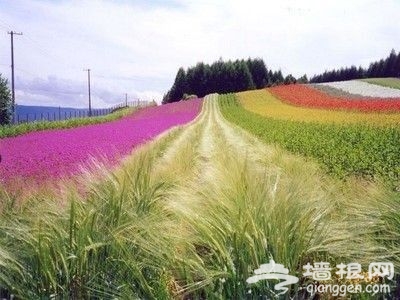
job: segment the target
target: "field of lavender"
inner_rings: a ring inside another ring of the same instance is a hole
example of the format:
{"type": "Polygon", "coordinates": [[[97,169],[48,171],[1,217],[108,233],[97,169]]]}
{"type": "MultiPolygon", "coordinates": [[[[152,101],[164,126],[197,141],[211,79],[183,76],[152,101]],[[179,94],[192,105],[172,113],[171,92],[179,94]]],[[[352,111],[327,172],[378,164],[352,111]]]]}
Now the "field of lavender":
{"type": "Polygon", "coordinates": [[[171,127],[184,124],[193,119],[198,113],[201,107],[201,100],[192,100],[194,101],[167,105],[160,107],[148,107],[130,115],[114,121],[69,129],[58,129],[33,132],[15,137],[5,138],[0,141],[2,160],[0,167],[0,177],[3,183],[11,184],[12,181],[36,181],[40,183],[44,181],[58,179],[71,176],[82,168],[91,166],[87,163],[95,160],[104,164],[109,167],[114,165],[139,145],[148,141],[171,127]]]}
{"type": "MultiPolygon", "coordinates": [[[[400,194],[379,181],[371,181],[350,176],[343,179],[328,175],[318,162],[283,149],[278,143],[265,143],[262,136],[266,131],[278,137],[287,121],[287,131],[296,129],[297,138],[286,142],[301,141],[303,123],[291,124],[284,116],[276,129],[274,121],[247,111],[237,99],[244,95],[222,95],[212,94],[200,99],[147,108],[112,122],[70,129],[41,131],[1,140],[1,153],[7,153],[0,164],[3,185],[0,189],[0,298],[39,299],[252,299],[265,297],[275,299],[318,299],[324,295],[310,293],[303,287],[314,283],[313,278],[303,277],[303,266],[309,262],[328,261],[333,265],[356,261],[364,266],[374,261],[392,261],[397,270],[400,266],[400,194]],[[274,280],[251,284],[248,280],[260,266],[272,259],[290,269],[290,274],[301,279],[289,287],[286,295],[276,295],[274,280]],[[59,186],[34,189],[22,197],[10,184],[28,189],[32,181],[42,183],[49,180],[60,181],[59,186]],[[19,160],[12,158],[15,151],[19,160]],[[67,181],[72,176],[78,180],[67,181]]],[[[288,113],[270,95],[255,104],[258,109],[264,100],[279,118],[288,113]]],[[[308,137],[315,135],[318,109],[308,107],[302,116],[313,115],[308,137]]],[[[397,276],[392,279],[378,279],[391,287],[391,292],[381,296],[394,297],[400,280],[397,276]]],[[[355,282],[333,277],[330,283],[351,284],[355,282]]],[[[335,110],[328,118],[344,118],[344,112],[335,110]]],[[[307,88],[297,90],[296,101],[301,101],[307,88]]],[[[359,293],[359,299],[372,299],[368,293],[359,293]]],[[[283,95],[288,91],[281,88],[272,90],[283,95]]],[[[352,112],[361,123],[364,117],[359,113],[352,112]]],[[[377,111],[370,124],[379,123],[377,111]]],[[[366,278],[357,282],[364,285],[369,284],[366,278]]],[[[297,115],[301,110],[297,108],[289,111],[297,115]]],[[[396,126],[398,118],[387,122],[396,126]]],[[[259,95],[257,90],[247,95],[259,95]]]]}

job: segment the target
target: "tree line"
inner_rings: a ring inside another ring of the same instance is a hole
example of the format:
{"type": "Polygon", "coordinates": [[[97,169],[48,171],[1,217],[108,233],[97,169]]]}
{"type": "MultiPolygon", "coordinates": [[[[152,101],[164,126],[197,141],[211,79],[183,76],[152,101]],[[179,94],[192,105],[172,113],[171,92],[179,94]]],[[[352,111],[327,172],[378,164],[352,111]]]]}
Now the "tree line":
{"type": "Polygon", "coordinates": [[[253,59],[250,58],[246,60],[224,61],[221,59],[209,65],[202,62],[197,63],[194,67],[190,67],[186,70],[181,67],[177,72],[174,83],[170,90],[164,95],[162,103],[166,103],[175,102],[193,95],[201,97],[211,93],[224,93],[237,92],[245,90],[258,89],[274,85],[295,83],[298,81],[307,82],[307,76],[305,75],[298,80],[290,74],[284,77],[281,70],[275,71],[269,70],[263,60],[259,58],[253,59]]]}
{"type": "Polygon", "coordinates": [[[375,62],[371,63],[368,68],[358,67],[354,66],[326,71],[323,74],[315,75],[310,79],[310,83],[330,82],[335,81],[342,81],[349,80],[366,78],[383,77],[400,77],[400,52],[396,53],[394,49],[393,49],[388,57],[375,62]]]}
{"type": "Polygon", "coordinates": [[[0,72],[0,125],[5,125],[11,123],[12,113],[11,103],[12,104],[11,94],[10,90],[8,86],[8,82],[6,78],[2,77],[2,75],[0,72]]]}

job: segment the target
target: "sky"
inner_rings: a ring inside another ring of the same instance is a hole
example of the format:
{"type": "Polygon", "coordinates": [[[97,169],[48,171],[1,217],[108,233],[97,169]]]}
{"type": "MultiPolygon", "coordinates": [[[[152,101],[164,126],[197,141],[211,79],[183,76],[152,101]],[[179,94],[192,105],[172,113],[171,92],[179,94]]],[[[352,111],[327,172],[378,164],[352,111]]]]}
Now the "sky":
{"type": "Polygon", "coordinates": [[[86,107],[88,100],[86,69],[91,68],[91,80],[92,102],[94,107],[108,107],[124,101],[126,92],[129,100],[155,100],[160,103],[163,95],[172,86],[178,67],[188,68],[201,61],[211,63],[219,59],[263,58],[269,68],[274,70],[281,69],[284,74],[292,73],[296,78],[306,73],[309,77],[328,69],[354,65],[368,66],[370,62],[387,57],[392,49],[400,52],[400,0],[341,0],[331,1],[307,0],[256,1],[221,0],[208,1],[159,0],[153,1],[137,0],[0,0],[0,74],[11,80],[10,57],[10,31],[23,32],[22,36],[14,36],[16,103],[28,105],[86,107]]]}

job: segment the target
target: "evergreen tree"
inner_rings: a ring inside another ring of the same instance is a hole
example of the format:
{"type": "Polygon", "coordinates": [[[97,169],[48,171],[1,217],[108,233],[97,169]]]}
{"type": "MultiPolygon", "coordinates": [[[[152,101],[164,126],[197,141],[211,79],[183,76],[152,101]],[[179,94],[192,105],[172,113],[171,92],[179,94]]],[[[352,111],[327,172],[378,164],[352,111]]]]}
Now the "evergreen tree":
{"type": "Polygon", "coordinates": [[[303,75],[303,76],[297,79],[297,82],[303,84],[309,83],[308,82],[308,78],[306,74],[303,75]]]}
{"type": "Polygon", "coordinates": [[[255,88],[260,89],[266,87],[268,83],[268,71],[266,66],[263,60],[258,58],[253,60],[249,58],[246,62],[249,70],[251,74],[252,78],[255,88]]]}
{"type": "Polygon", "coordinates": [[[182,99],[183,95],[187,89],[186,77],[186,73],[184,69],[180,68],[177,73],[174,84],[173,85],[169,93],[170,102],[174,102],[178,101],[182,99]]]}
{"type": "MultiPolygon", "coordinates": [[[[258,58],[253,60],[249,58],[248,60],[224,61],[220,59],[216,62],[210,65],[200,62],[193,67],[188,68],[186,71],[181,67],[178,71],[174,83],[170,90],[164,95],[162,104],[181,100],[184,94],[191,95],[195,95],[202,97],[213,92],[224,93],[235,92],[279,84],[284,82],[283,74],[280,70],[275,72],[268,70],[263,60],[258,58]]],[[[296,81],[296,80],[293,76],[289,78],[291,83],[296,81]]]]}
{"type": "Polygon", "coordinates": [[[190,86],[191,86],[192,94],[195,94],[201,97],[205,96],[207,91],[206,92],[207,73],[205,64],[202,61],[195,66],[191,75],[191,79],[190,86]]]}
{"type": "Polygon", "coordinates": [[[383,77],[395,77],[397,72],[396,71],[396,63],[397,57],[396,53],[394,49],[393,48],[389,56],[386,60],[384,66],[384,73],[383,77]]]}
{"type": "Polygon", "coordinates": [[[400,77],[400,51],[397,56],[397,58],[395,64],[394,73],[394,77],[400,77]]]}
{"type": "Polygon", "coordinates": [[[238,61],[240,60],[236,60],[233,65],[234,66],[233,77],[233,81],[232,92],[236,92],[246,90],[254,89],[255,87],[252,77],[252,76],[246,63],[244,60],[238,61]]]}
{"type": "Polygon", "coordinates": [[[284,82],[284,78],[282,73],[281,70],[277,70],[279,71],[274,72],[272,77],[273,79],[273,84],[280,84],[284,82]]]}
{"type": "Polygon", "coordinates": [[[290,74],[286,76],[284,80],[284,84],[292,84],[296,83],[296,78],[291,74],[290,74]]]}
{"type": "Polygon", "coordinates": [[[341,81],[346,80],[366,78],[381,77],[393,77],[400,76],[400,53],[396,54],[395,50],[392,50],[390,54],[387,58],[374,62],[369,65],[368,69],[363,69],[362,67],[356,68],[354,65],[349,68],[342,68],[336,72],[336,70],[326,71],[323,74],[315,75],[310,79],[310,82],[318,82],[341,81]]]}
{"type": "Polygon", "coordinates": [[[8,83],[7,79],[3,78],[1,73],[0,76],[0,125],[3,125],[10,124],[12,119],[12,110],[11,106],[12,104],[12,100],[10,90],[8,87],[8,83]]]}

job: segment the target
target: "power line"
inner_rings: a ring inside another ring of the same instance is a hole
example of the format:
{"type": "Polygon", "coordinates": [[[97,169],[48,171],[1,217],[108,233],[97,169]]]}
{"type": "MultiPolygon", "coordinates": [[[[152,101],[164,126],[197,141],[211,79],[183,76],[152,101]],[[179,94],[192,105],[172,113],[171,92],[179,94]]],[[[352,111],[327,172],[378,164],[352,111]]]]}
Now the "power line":
{"type": "MultiPolygon", "coordinates": [[[[31,37],[27,35],[25,35],[26,37],[26,41],[31,43],[38,51],[37,53],[42,55],[46,58],[48,59],[50,58],[52,59],[59,64],[60,61],[65,62],[66,58],[65,56],[56,55],[55,53],[50,52],[42,47],[40,42],[37,41],[31,37]]],[[[68,66],[67,68],[71,70],[76,70],[74,71],[81,69],[76,66],[71,66],[72,61],[71,60],[67,62],[69,63],[64,64],[68,66]]]]}

